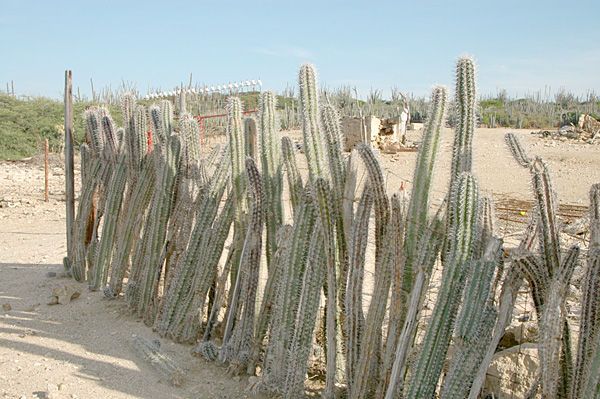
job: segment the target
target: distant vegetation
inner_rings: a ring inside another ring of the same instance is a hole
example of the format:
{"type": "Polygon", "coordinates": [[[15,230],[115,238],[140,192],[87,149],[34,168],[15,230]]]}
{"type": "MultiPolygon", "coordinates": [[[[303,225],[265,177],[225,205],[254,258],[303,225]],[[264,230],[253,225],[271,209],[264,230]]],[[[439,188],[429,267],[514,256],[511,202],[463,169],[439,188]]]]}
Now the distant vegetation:
{"type": "MultiPolygon", "coordinates": [[[[580,114],[586,113],[600,120],[600,97],[591,91],[581,98],[562,90],[552,96],[539,93],[518,99],[509,99],[505,91],[500,91],[496,96],[483,96],[480,103],[479,119],[480,124],[490,127],[502,127],[544,129],[551,129],[572,123],[576,124],[580,114]]],[[[44,146],[44,139],[48,139],[52,151],[62,151],[64,140],[64,107],[62,102],[41,97],[27,97],[15,98],[5,93],[0,93],[0,160],[28,157],[38,152],[44,146]]],[[[341,116],[375,115],[381,117],[393,117],[399,115],[407,102],[413,122],[423,122],[426,118],[427,98],[409,95],[403,96],[397,88],[392,89],[391,99],[383,99],[381,91],[372,89],[366,100],[358,100],[356,92],[351,86],[345,86],[335,89],[325,89],[328,99],[339,108],[341,116]]],[[[293,129],[300,128],[295,89],[288,88],[277,97],[282,129],[293,129]]],[[[78,101],[76,96],[74,107],[74,136],[76,149],[84,140],[84,130],[83,111],[89,106],[98,104],[88,101],[78,101]]],[[[110,96],[104,101],[98,101],[108,105],[114,118],[119,120],[121,113],[118,109],[115,93],[107,92],[110,96]]],[[[447,119],[450,125],[454,125],[455,117],[452,111],[447,119]]],[[[247,99],[252,100],[257,93],[253,93],[247,99]]]]}
{"type": "MultiPolygon", "coordinates": [[[[43,148],[45,139],[49,139],[50,150],[57,152],[62,150],[64,143],[64,106],[62,102],[42,97],[30,97],[19,99],[13,97],[5,93],[0,93],[0,160],[24,158],[33,155],[43,148]]],[[[83,112],[91,103],[80,102],[74,105],[74,138],[77,148],[84,140],[85,129],[84,125],[83,112]]],[[[120,119],[120,112],[114,112],[114,117],[120,119]]]]}

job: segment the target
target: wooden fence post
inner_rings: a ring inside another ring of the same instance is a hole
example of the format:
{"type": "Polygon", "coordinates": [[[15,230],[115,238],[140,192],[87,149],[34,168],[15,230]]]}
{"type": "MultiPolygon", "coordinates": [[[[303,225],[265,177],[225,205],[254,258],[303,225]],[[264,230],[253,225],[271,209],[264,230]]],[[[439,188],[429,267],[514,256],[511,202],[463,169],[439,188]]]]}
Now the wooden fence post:
{"type": "Polygon", "coordinates": [[[72,71],[68,69],[65,73],[65,97],[64,101],[65,107],[65,167],[66,197],[66,221],[67,255],[72,260],[73,252],[73,235],[74,213],[74,163],[73,140],[73,104],[72,81],[72,71]]]}
{"type": "Polygon", "coordinates": [[[49,143],[48,139],[45,139],[45,201],[48,202],[49,200],[49,143]]]}

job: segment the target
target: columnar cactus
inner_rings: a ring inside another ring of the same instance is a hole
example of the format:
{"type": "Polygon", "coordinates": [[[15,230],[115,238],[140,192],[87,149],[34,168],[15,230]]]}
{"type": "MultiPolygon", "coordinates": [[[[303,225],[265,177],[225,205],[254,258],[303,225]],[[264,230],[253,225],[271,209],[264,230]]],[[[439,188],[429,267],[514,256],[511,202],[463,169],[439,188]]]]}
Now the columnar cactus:
{"type": "Polygon", "coordinates": [[[225,153],[213,175],[206,192],[198,206],[196,222],[191,235],[187,250],[176,272],[165,296],[157,325],[157,331],[162,335],[168,334],[172,336],[175,335],[173,329],[180,325],[187,316],[185,312],[190,311],[195,291],[192,287],[197,273],[201,274],[196,265],[202,265],[207,271],[216,266],[200,262],[200,257],[209,249],[206,245],[210,242],[211,228],[218,214],[218,208],[230,176],[230,169],[229,154],[225,153]]]}
{"type": "Polygon", "coordinates": [[[484,358],[488,343],[491,338],[498,314],[497,309],[491,305],[494,299],[493,282],[496,271],[501,262],[502,242],[498,239],[489,240],[483,256],[473,262],[473,268],[467,280],[463,302],[456,324],[454,342],[454,352],[449,366],[449,370],[443,383],[440,398],[464,398],[470,390],[476,371],[484,358]]]}
{"type": "Polygon", "coordinates": [[[154,189],[156,176],[155,163],[150,155],[147,155],[142,163],[141,172],[132,189],[132,193],[129,201],[130,205],[126,215],[120,237],[117,242],[112,267],[109,287],[110,291],[108,293],[110,297],[116,297],[122,290],[122,285],[125,274],[129,265],[129,259],[134,244],[139,240],[143,225],[144,216],[152,197],[152,193],[154,189]]]}
{"type": "Polygon", "coordinates": [[[305,243],[309,242],[315,227],[317,213],[310,191],[307,188],[295,213],[293,228],[289,248],[283,256],[283,268],[277,291],[271,326],[270,338],[267,347],[265,364],[266,384],[275,391],[284,392],[286,358],[295,326],[298,306],[298,293],[301,289],[302,278],[306,265],[306,260],[308,256],[308,247],[305,243]]]}
{"type": "Polygon", "coordinates": [[[586,383],[592,376],[591,372],[594,353],[599,351],[596,342],[600,336],[600,312],[598,308],[600,304],[600,184],[594,184],[590,191],[590,245],[588,255],[587,269],[584,282],[582,304],[577,353],[577,359],[573,375],[573,383],[571,388],[570,399],[592,396],[582,394],[586,383]]]}
{"type": "Polygon", "coordinates": [[[477,117],[477,96],[475,79],[476,69],[475,63],[473,58],[468,56],[463,56],[458,59],[456,70],[456,100],[459,112],[458,125],[456,129],[453,150],[451,177],[451,184],[458,179],[460,174],[464,172],[470,172],[472,168],[472,143],[477,117]]]}
{"type": "Polygon", "coordinates": [[[276,242],[276,238],[277,232],[284,220],[284,214],[282,196],[283,185],[282,174],[282,166],[280,154],[279,123],[276,113],[276,96],[274,92],[266,91],[260,94],[259,103],[259,112],[258,125],[260,149],[260,158],[265,189],[266,201],[268,208],[266,215],[267,244],[266,249],[267,264],[270,269],[271,265],[271,260],[277,249],[276,242]]]}
{"type": "Polygon", "coordinates": [[[295,326],[292,335],[287,356],[287,368],[284,394],[286,398],[305,398],[304,392],[305,378],[312,347],[315,324],[319,310],[320,295],[326,276],[326,254],[322,228],[318,227],[313,230],[309,245],[307,264],[302,281],[295,326]]]}
{"type": "Polygon", "coordinates": [[[301,200],[303,189],[303,182],[297,165],[296,156],[296,151],[295,146],[290,137],[284,136],[282,139],[282,156],[285,166],[292,208],[295,212],[301,200]]]}
{"type": "Polygon", "coordinates": [[[327,176],[327,169],[324,145],[322,137],[322,132],[323,128],[321,124],[319,105],[319,91],[317,85],[317,77],[315,68],[312,64],[306,63],[301,65],[299,73],[300,96],[299,101],[299,107],[301,114],[302,126],[304,141],[304,150],[308,161],[310,179],[313,181],[319,176],[327,176]]]}
{"type": "Polygon", "coordinates": [[[135,308],[139,314],[144,316],[147,323],[152,324],[154,315],[157,286],[162,268],[160,261],[166,236],[168,219],[172,209],[174,187],[178,170],[181,147],[181,142],[178,135],[172,134],[167,141],[165,159],[162,164],[161,170],[157,170],[157,182],[151,210],[152,224],[151,240],[148,244],[148,248],[144,260],[146,267],[138,285],[139,295],[135,308]]]}
{"type": "MultiPolygon", "coordinates": [[[[375,262],[375,285],[365,325],[365,330],[360,341],[360,353],[353,378],[353,385],[349,386],[351,398],[364,398],[370,395],[370,391],[373,387],[373,377],[378,378],[379,369],[373,370],[373,363],[381,344],[382,336],[381,329],[385,314],[391,282],[391,251],[390,216],[391,211],[389,199],[386,192],[384,179],[379,164],[370,148],[363,143],[358,149],[367,170],[370,182],[369,187],[373,192],[373,197],[375,220],[376,257],[375,262]]],[[[354,302],[353,307],[363,305],[354,302]]]]}
{"type": "Polygon", "coordinates": [[[112,260],[112,256],[114,247],[118,221],[126,183],[127,163],[127,153],[124,151],[120,156],[113,172],[109,186],[107,188],[107,201],[101,238],[95,256],[93,275],[90,288],[96,290],[105,286],[107,282],[108,278],[109,267],[112,260]]]}
{"type": "MultiPolygon", "coordinates": [[[[246,158],[246,173],[249,198],[249,221],[239,266],[236,284],[233,292],[234,300],[239,297],[242,310],[239,320],[235,324],[233,353],[239,363],[239,367],[245,367],[250,359],[250,353],[253,345],[255,318],[255,307],[262,247],[262,235],[264,219],[264,198],[265,194],[262,179],[253,158],[246,158]]],[[[233,322],[237,312],[230,312],[225,331],[225,335],[223,339],[223,348],[228,345],[229,338],[228,334],[233,327],[233,322]]],[[[233,308],[237,307],[234,303],[233,308]]]]}
{"type": "Polygon", "coordinates": [[[449,207],[452,211],[454,218],[447,236],[449,241],[442,279],[442,283],[436,304],[431,319],[427,328],[422,346],[414,367],[411,371],[413,377],[410,381],[407,393],[407,398],[434,398],[438,380],[441,373],[456,318],[465,281],[470,267],[472,248],[478,237],[479,230],[477,225],[479,208],[477,182],[471,174],[463,173],[459,179],[456,187],[450,190],[453,194],[449,202],[449,207]]]}
{"type": "Polygon", "coordinates": [[[532,187],[534,196],[536,229],[540,250],[539,256],[526,252],[517,262],[532,288],[532,295],[540,325],[540,333],[544,332],[540,337],[540,354],[549,364],[541,369],[542,390],[546,396],[558,393],[565,398],[571,389],[572,358],[569,326],[564,317],[563,306],[571,276],[580,251],[576,247],[572,247],[561,262],[561,245],[556,215],[557,207],[556,195],[552,188],[548,167],[541,158],[536,157],[530,160],[516,136],[508,134],[507,142],[514,156],[521,165],[529,168],[532,179],[532,187]],[[556,322],[560,327],[559,332],[556,322]]]}
{"type": "Polygon", "coordinates": [[[368,181],[363,190],[357,209],[352,231],[349,255],[348,278],[346,290],[346,314],[345,318],[346,352],[346,380],[349,387],[353,387],[359,360],[361,338],[365,323],[362,304],[363,298],[363,285],[366,249],[368,241],[369,220],[373,202],[373,194],[368,181]]]}

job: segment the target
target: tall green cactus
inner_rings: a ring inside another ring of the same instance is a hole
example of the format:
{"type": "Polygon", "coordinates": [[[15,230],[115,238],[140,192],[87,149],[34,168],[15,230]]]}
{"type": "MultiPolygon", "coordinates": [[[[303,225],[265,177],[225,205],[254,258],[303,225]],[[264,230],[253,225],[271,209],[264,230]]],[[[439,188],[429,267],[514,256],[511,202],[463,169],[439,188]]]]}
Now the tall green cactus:
{"type": "MultiPolygon", "coordinates": [[[[257,292],[262,246],[262,235],[265,211],[264,199],[265,195],[262,179],[253,158],[246,158],[246,174],[249,197],[249,216],[248,227],[241,256],[236,283],[233,294],[234,299],[239,297],[242,308],[240,318],[235,324],[235,330],[232,334],[235,338],[233,344],[233,354],[239,363],[238,367],[245,367],[250,359],[250,354],[253,344],[255,324],[255,305],[257,292]]],[[[225,335],[223,339],[223,348],[229,344],[229,332],[233,327],[233,321],[236,316],[236,312],[230,312],[225,331],[225,335]]]]}
{"type": "Polygon", "coordinates": [[[295,147],[290,137],[284,136],[282,139],[282,156],[286,171],[291,205],[294,212],[297,208],[301,200],[303,189],[303,182],[297,164],[295,147]]]}
{"type": "Polygon", "coordinates": [[[456,129],[453,150],[451,177],[451,185],[458,179],[460,174],[464,172],[470,172],[472,169],[472,143],[477,117],[477,96],[475,74],[476,76],[476,66],[473,58],[469,56],[461,56],[457,62],[456,69],[456,101],[458,108],[458,125],[456,129]]]}
{"type": "Polygon", "coordinates": [[[310,179],[313,181],[319,176],[328,177],[324,145],[322,137],[322,126],[320,117],[319,100],[319,91],[317,85],[317,77],[315,68],[312,64],[306,63],[301,65],[299,73],[299,82],[300,90],[299,107],[301,114],[302,126],[304,141],[304,149],[308,163],[310,179]]]}
{"type": "Polygon", "coordinates": [[[284,220],[284,213],[282,197],[283,185],[279,138],[279,122],[276,112],[276,103],[277,98],[274,92],[266,91],[260,94],[259,103],[259,114],[258,125],[260,149],[260,158],[265,189],[266,201],[268,208],[266,215],[266,223],[267,239],[266,252],[267,264],[270,269],[271,266],[271,260],[277,249],[276,242],[276,238],[277,232],[284,220]]]}
{"type": "MultiPolygon", "coordinates": [[[[220,203],[230,176],[230,170],[229,153],[222,154],[221,160],[208,185],[208,189],[198,206],[196,223],[191,234],[187,250],[176,272],[165,297],[156,327],[158,332],[162,335],[168,334],[174,337],[174,329],[183,323],[187,312],[191,312],[191,306],[195,292],[193,285],[196,273],[203,269],[198,270],[197,265],[201,265],[207,270],[216,266],[199,263],[204,252],[210,248],[206,247],[212,231],[211,228],[217,216],[220,203]]],[[[179,341],[179,337],[173,338],[179,341]]]]}
{"type": "Polygon", "coordinates": [[[436,162],[438,156],[445,120],[448,101],[447,89],[443,86],[438,86],[432,89],[429,116],[422,135],[422,142],[415,167],[413,188],[408,205],[401,263],[401,281],[397,282],[400,290],[404,295],[394,299],[400,302],[394,306],[399,308],[399,313],[396,317],[402,330],[394,347],[395,351],[393,364],[388,360],[383,369],[384,381],[390,379],[385,398],[390,399],[396,395],[396,388],[406,366],[406,359],[414,338],[419,305],[428,280],[429,272],[439,254],[443,229],[440,224],[445,214],[439,212],[431,221],[429,215],[430,201],[436,162]]]}
{"type": "MultiPolygon", "coordinates": [[[[385,189],[385,184],[382,171],[371,149],[366,144],[362,144],[357,148],[366,167],[370,182],[369,186],[373,193],[375,221],[375,285],[365,325],[365,330],[360,341],[360,353],[353,378],[353,386],[349,386],[351,398],[364,398],[370,395],[369,391],[374,388],[373,383],[379,376],[380,369],[373,369],[373,363],[381,345],[382,337],[382,328],[391,282],[391,244],[390,240],[393,236],[390,232],[390,215],[391,211],[390,202],[385,189]]],[[[363,305],[354,302],[353,307],[363,305]]]]}
{"type": "Polygon", "coordinates": [[[165,156],[161,170],[157,171],[157,181],[155,195],[153,199],[151,214],[152,220],[152,227],[151,240],[144,259],[145,267],[141,282],[138,286],[139,296],[136,306],[138,314],[143,315],[148,324],[152,324],[155,314],[157,286],[162,268],[160,258],[165,242],[167,225],[172,208],[174,187],[178,170],[181,147],[181,142],[178,135],[174,134],[168,137],[165,156]]]}
{"type": "Polygon", "coordinates": [[[286,359],[295,326],[298,306],[298,293],[301,289],[302,278],[305,268],[308,255],[308,243],[314,231],[317,215],[311,192],[307,189],[304,193],[298,208],[295,213],[289,248],[283,255],[283,270],[278,284],[271,325],[270,337],[266,353],[265,365],[266,385],[273,391],[284,392],[285,382],[286,359]]]}
{"type": "Polygon", "coordinates": [[[492,283],[497,269],[501,261],[502,249],[502,243],[500,239],[488,240],[487,247],[481,257],[473,262],[473,268],[468,277],[466,284],[464,297],[460,312],[457,318],[454,341],[454,351],[447,375],[442,385],[440,398],[464,398],[470,389],[478,367],[484,359],[487,346],[492,335],[498,312],[492,305],[494,294],[492,283]]]}
{"type": "Polygon", "coordinates": [[[437,383],[441,373],[453,330],[466,277],[469,272],[472,248],[478,237],[479,230],[477,226],[479,209],[478,202],[478,189],[476,180],[471,174],[463,173],[457,183],[457,187],[450,190],[453,194],[449,202],[449,207],[455,216],[448,235],[449,242],[440,291],[431,319],[427,328],[421,350],[411,373],[413,377],[410,381],[407,393],[407,398],[433,398],[435,394],[437,383]]]}
{"type": "Polygon", "coordinates": [[[125,190],[127,167],[127,154],[124,150],[120,156],[118,162],[112,175],[110,183],[107,189],[107,201],[101,238],[95,256],[93,278],[90,285],[90,289],[96,290],[102,288],[106,285],[108,278],[109,267],[112,260],[112,256],[115,245],[115,241],[118,219],[120,214],[123,197],[123,193],[125,190]]]}

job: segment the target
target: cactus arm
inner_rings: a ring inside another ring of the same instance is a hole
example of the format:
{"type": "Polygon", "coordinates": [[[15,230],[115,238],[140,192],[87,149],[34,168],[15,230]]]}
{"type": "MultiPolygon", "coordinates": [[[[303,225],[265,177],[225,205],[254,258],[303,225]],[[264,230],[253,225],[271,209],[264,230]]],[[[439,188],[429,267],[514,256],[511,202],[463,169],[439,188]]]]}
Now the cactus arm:
{"type": "Polygon", "coordinates": [[[294,145],[290,137],[284,136],[282,139],[282,156],[285,166],[290,196],[290,201],[292,205],[292,210],[296,210],[301,200],[303,189],[303,185],[302,178],[298,169],[296,158],[296,153],[294,145]]]}
{"type": "Polygon", "coordinates": [[[153,199],[152,220],[152,238],[149,244],[149,251],[147,252],[144,260],[146,264],[142,283],[139,287],[139,297],[136,309],[140,315],[145,316],[147,323],[152,316],[153,305],[152,301],[162,265],[158,265],[165,241],[167,224],[172,210],[174,188],[179,164],[179,160],[181,148],[181,142],[178,135],[171,135],[167,142],[167,147],[166,158],[160,172],[157,172],[158,180],[155,193],[157,193],[153,199]]]}
{"type": "Polygon", "coordinates": [[[504,334],[505,328],[511,321],[515,302],[523,280],[523,275],[516,265],[512,264],[508,270],[502,284],[502,288],[499,299],[499,306],[497,320],[492,332],[491,337],[488,341],[486,350],[482,360],[474,371],[473,380],[469,394],[468,399],[477,399],[484,384],[488,368],[496,351],[499,342],[504,334]]]}
{"type": "Polygon", "coordinates": [[[382,370],[377,393],[379,397],[383,397],[385,390],[388,385],[398,339],[404,320],[406,308],[405,307],[408,301],[408,293],[402,290],[404,261],[402,257],[404,248],[403,241],[405,229],[406,215],[408,204],[408,199],[405,191],[401,190],[392,195],[391,200],[390,245],[390,258],[392,270],[392,284],[389,315],[388,332],[385,343],[382,364],[382,370]]]}
{"type": "Polygon", "coordinates": [[[315,68],[312,64],[306,63],[301,65],[299,73],[299,81],[300,91],[299,106],[302,122],[302,126],[304,141],[304,148],[307,159],[309,170],[310,180],[314,181],[318,176],[327,177],[327,169],[324,146],[321,134],[323,129],[319,115],[319,94],[317,84],[317,76],[315,68]]]}
{"type": "Polygon", "coordinates": [[[476,72],[476,67],[473,58],[468,56],[464,56],[458,59],[456,70],[456,100],[459,110],[458,125],[456,129],[453,150],[451,173],[451,187],[457,180],[462,172],[471,172],[472,166],[472,143],[477,116],[477,98],[475,78],[476,72]]]}
{"type": "Polygon", "coordinates": [[[272,266],[269,270],[257,323],[255,342],[262,343],[268,331],[271,320],[276,293],[277,282],[280,280],[283,267],[282,258],[290,243],[291,225],[286,224],[281,226],[277,234],[277,250],[272,260],[272,266]]]}
{"type": "Polygon", "coordinates": [[[513,155],[516,160],[521,166],[529,168],[531,165],[531,161],[517,136],[514,133],[510,132],[505,135],[505,140],[509,149],[513,155]]]}
{"type": "Polygon", "coordinates": [[[381,340],[381,327],[385,313],[391,281],[391,253],[389,249],[391,245],[389,232],[390,228],[390,202],[385,190],[385,185],[382,172],[369,146],[362,144],[357,148],[368,172],[370,182],[369,187],[373,192],[374,213],[376,222],[375,227],[376,252],[375,267],[375,285],[372,299],[365,325],[366,328],[361,340],[359,359],[354,377],[354,386],[350,388],[352,398],[365,398],[369,393],[369,386],[372,382],[372,363],[376,354],[378,344],[381,340]]]}
{"type": "Polygon", "coordinates": [[[146,157],[139,176],[132,191],[130,202],[131,207],[128,211],[121,238],[117,243],[117,246],[110,279],[110,292],[113,297],[117,295],[121,292],[123,279],[126,271],[131,250],[134,244],[139,238],[143,223],[143,217],[149,205],[155,182],[155,169],[154,164],[149,157],[146,157]]]}
{"type": "Polygon", "coordinates": [[[319,219],[321,223],[324,235],[327,270],[327,308],[326,312],[327,322],[327,362],[326,385],[324,395],[330,395],[334,393],[337,367],[338,340],[337,335],[338,319],[339,321],[337,302],[338,298],[337,282],[340,266],[340,262],[336,228],[337,228],[335,217],[333,194],[328,181],[321,177],[317,177],[315,181],[315,200],[319,213],[319,219]]]}
{"type": "Polygon", "coordinates": [[[540,246],[542,250],[544,262],[547,268],[548,273],[551,277],[559,267],[560,243],[558,225],[556,219],[557,204],[555,192],[552,189],[548,169],[545,163],[538,157],[531,164],[532,184],[536,205],[536,214],[537,218],[540,222],[540,246]]]}

